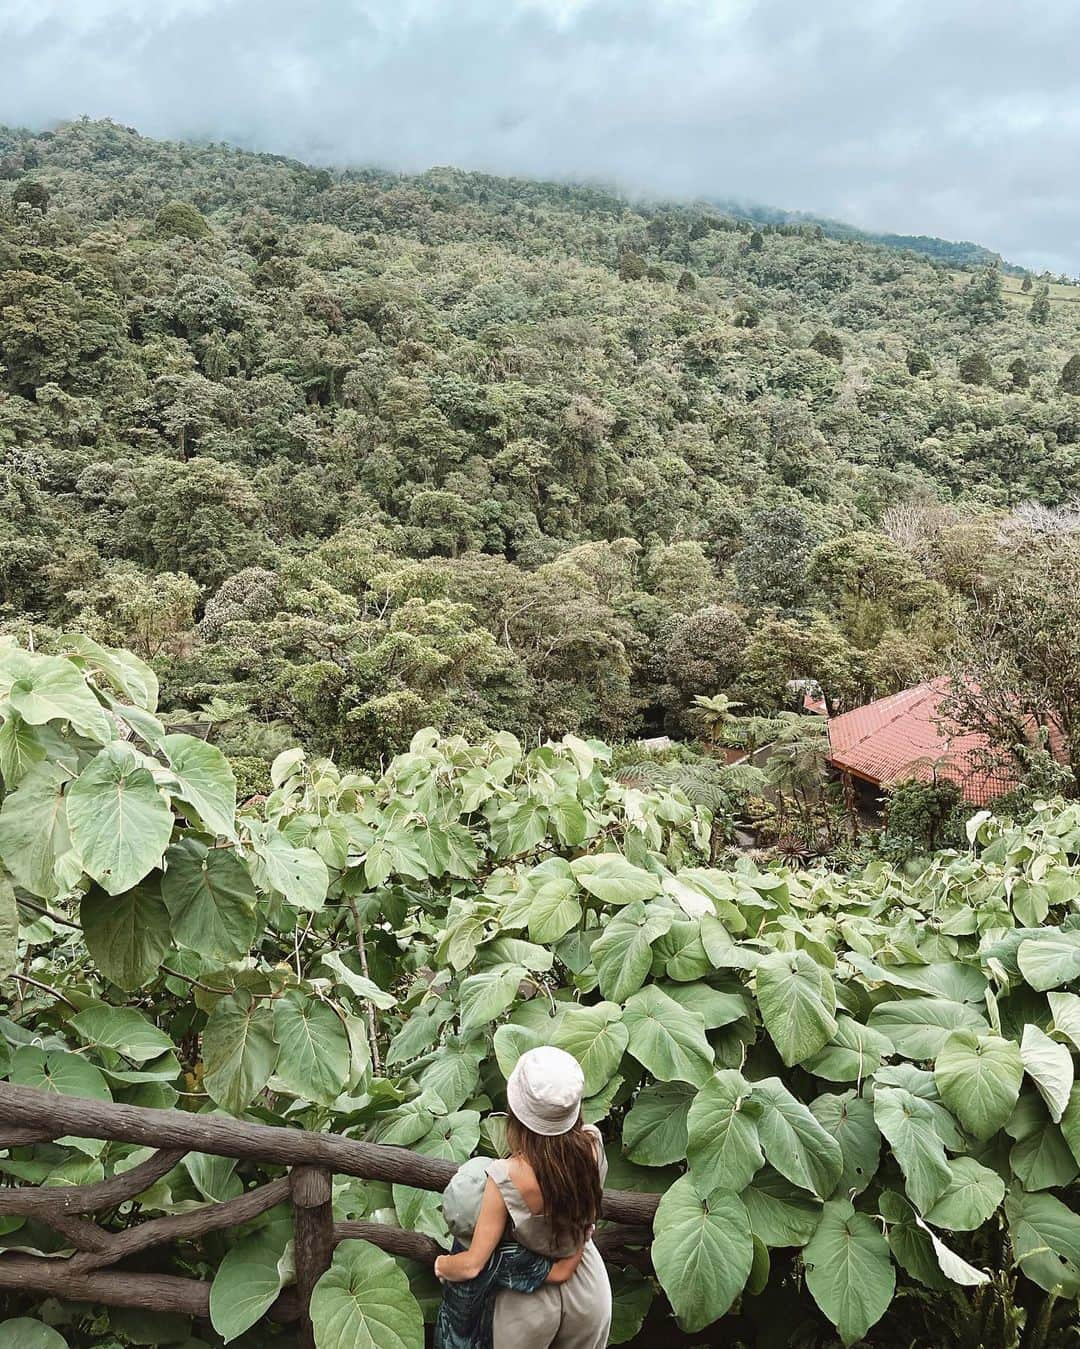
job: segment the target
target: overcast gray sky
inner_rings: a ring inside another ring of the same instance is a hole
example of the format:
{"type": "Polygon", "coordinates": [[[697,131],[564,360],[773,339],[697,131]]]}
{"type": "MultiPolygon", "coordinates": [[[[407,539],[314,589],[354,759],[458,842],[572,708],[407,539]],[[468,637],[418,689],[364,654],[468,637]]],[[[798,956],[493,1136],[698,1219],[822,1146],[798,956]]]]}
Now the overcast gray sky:
{"type": "Polygon", "coordinates": [[[1080,4],[1075,0],[539,0],[0,0],[0,121],[40,127],[77,115],[110,116],[150,135],[222,139],[315,161],[420,170],[438,164],[554,178],[594,178],[659,195],[732,197],[829,215],[867,228],[972,239],[1026,265],[1080,273],[1080,4]]]}

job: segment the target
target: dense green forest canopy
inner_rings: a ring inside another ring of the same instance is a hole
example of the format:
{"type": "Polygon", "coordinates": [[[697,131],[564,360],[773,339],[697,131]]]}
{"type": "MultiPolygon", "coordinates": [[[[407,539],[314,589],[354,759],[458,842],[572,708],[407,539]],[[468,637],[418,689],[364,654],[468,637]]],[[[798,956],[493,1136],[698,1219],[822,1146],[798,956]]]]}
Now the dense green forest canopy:
{"type": "Polygon", "coordinates": [[[708,207],[634,205],[602,191],[435,169],[418,177],[312,168],[276,156],[148,140],[114,123],[83,121],[42,133],[0,129],[0,622],[45,650],[60,626],[132,648],[155,664],[167,715],[210,722],[248,788],[263,786],[272,756],[295,739],[356,765],[402,750],[421,725],[476,735],[510,729],[529,742],[566,732],[620,739],[646,728],[685,731],[693,697],[726,693],[759,712],[784,707],[790,679],[818,679],[832,708],[849,706],[951,665],[956,632],[989,620],[1027,646],[1016,615],[1054,608],[1066,633],[1077,602],[1061,560],[1075,554],[1080,468],[1080,309],[1068,288],[826,234],[817,224],[741,220],[708,207]]]}

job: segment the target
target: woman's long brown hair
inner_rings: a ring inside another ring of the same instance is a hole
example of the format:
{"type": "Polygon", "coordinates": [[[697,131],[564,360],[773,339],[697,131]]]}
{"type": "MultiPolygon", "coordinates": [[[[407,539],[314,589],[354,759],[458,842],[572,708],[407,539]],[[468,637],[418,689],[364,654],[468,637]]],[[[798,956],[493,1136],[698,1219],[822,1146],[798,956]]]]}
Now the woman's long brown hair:
{"type": "Polygon", "coordinates": [[[550,1223],[555,1241],[580,1246],[599,1217],[602,1193],[595,1135],[585,1131],[581,1117],[567,1133],[551,1136],[534,1133],[509,1111],[507,1136],[511,1152],[520,1155],[532,1167],[544,1204],[544,1214],[550,1223]]]}

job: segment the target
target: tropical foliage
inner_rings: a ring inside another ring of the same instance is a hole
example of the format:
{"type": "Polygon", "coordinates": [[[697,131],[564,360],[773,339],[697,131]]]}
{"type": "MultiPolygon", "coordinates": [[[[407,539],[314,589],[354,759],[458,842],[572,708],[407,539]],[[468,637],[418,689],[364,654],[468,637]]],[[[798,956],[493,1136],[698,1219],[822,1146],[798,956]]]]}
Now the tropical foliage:
{"type": "MultiPolygon", "coordinates": [[[[6,1080],[87,1097],[226,1112],[407,1145],[451,1161],[500,1149],[506,1077],[521,1050],[543,1039],[571,1050],[586,1069],[586,1116],[601,1125],[616,1186],[661,1192],[651,1256],[657,1279],[615,1269],[616,1343],[632,1337],[657,1296],[693,1331],[724,1319],[731,1342],[960,1345],[1062,1343],[1080,1295],[1080,926],[1080,807],[1043,802],[1024,826],[979,815],[968,822],[968,848],[937,854],[914,876],[877,861],[858,874],[707,864],[712,819],[677,790],[626,785],[608,775],[609,750],[571,735],[528,751],[509,733],[476,744],[423,729],[377,778],[287,749],[274,760],[271,792],[237,809],[235,776],[219,748],[161,724],[154,673],[142,659],[74,634],[43,655],[10,641],[0,648],[0,862],[0,954],[9,992],[0,1056],[6,1080]]],[[[364,1243],[346,1243],[315,1294],[320,1349],[355,1343],[418,1346],[434,1290],[421,1274],[364,1243]]],[[[196,1256],[216,1269],[211,1309],[217,1335],[257,1345],[274,1333],[256,1322],[290,1274],[288,1223],[274,1210],[230,1246],[196,1256]]],[[[136,1148],[69,1139],[10,1150],[0,1169],[17,1180],[70,1185],[132,1166],[136,1148]]],[[[437,1196],[400,1186],[344,1181],[334,1194],[338,1214],[399,1223],[444,1238],[437,1196]]],[[[251,1178],[231,1162],[191,1155],[138,1201],[148,1215],[238,1193],[251,1178]]],[[[30,1221],[11,1219],[4,1244],[49,1251],[63,1240],[30,1221]]],[[[121,1315],[91,1325],[95,1345],[125,1340],[121,1315]]]]}

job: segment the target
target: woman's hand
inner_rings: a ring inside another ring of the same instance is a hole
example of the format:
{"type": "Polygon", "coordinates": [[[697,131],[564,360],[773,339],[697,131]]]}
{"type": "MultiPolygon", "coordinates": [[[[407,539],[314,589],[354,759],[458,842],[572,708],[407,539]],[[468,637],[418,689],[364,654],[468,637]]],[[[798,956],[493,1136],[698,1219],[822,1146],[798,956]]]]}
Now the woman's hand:
{"type": "Polygon", "coordinates": [[[434,1269],[436,1277],[445,1282],[463,1282],[474,1278],[479,1271],[475,1266],[475,1260],[470,1258],[470,1251],[463,1251],[456,1255],[442,1255],[436,1258],[434,1269]]]}

